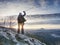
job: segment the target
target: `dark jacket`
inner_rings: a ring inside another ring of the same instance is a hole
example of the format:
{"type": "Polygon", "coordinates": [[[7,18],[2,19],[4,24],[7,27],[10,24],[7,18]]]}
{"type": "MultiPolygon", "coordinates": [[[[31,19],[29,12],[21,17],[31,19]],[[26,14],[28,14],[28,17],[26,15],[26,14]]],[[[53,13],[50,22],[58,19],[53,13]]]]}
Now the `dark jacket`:
{"type": "Polygon", "coordinates": [[[20,13],[18,17],[18,23],[23,23],[27,20],[23,17],[26,15],[25,12],[23,16],[21,13],[20,13]]]}

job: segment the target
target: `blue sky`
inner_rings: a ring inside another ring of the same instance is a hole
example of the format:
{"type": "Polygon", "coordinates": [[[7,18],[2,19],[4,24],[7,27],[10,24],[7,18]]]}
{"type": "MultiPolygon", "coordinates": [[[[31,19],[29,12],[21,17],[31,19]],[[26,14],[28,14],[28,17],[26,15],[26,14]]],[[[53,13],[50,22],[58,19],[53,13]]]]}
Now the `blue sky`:
{"type": "Polygon", "coordinates": [[[0,0],[0,15],[6,16],[6,15],[18,15],[19,12],[22,12],[23,10],[28,10],[28,11],[26,11],[28,16],[29,14],[47,14],[47,13],[60,13],[60,6],[59,6],[60,5],[60,0],[0,0]],[[28,10],[29,9],[29,10],[28,10]]]}

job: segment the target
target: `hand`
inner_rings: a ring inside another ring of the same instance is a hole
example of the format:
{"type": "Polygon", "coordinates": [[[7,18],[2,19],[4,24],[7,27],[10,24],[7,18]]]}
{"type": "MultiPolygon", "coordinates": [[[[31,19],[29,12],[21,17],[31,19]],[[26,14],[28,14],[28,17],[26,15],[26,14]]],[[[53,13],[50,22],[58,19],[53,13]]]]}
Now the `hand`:
{"type": "Polygon", "coordinates": [[[26,14],[26,13],[27,12],[23,11],[25,17],[26,14]]]}
{"type": "Polygon", "coordinates": [[[24,13],[26,12],[24,11],[23,11],[24,13]]]}

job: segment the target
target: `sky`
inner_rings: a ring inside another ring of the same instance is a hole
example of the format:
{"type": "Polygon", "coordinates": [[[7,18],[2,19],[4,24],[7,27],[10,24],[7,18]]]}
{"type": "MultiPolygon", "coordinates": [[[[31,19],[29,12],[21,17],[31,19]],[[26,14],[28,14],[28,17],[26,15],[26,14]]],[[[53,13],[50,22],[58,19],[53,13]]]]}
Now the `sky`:
{"type": "MultiPolygon", "coordinates": [[[[0,15],[1,17],[6,16],[18,15],[20,11],[22,14],[23,12],[21,11],[26,11],[27,15],[31,15],[40,14],[47,14],[60,13],[60,0],[0,0],[0,15]]],[[[38,15],[37,18],[33,17],[34,18],[28,17],[26,22],[24,26],[26,29],[38,29],[42,28],[51,29],[60,29],[60,17],[58,15],[58,18],[53,17],[55,18],[50,17],[49,19],[47,16],[47,19],[42,19],[44,18],[41,19],[38,15]],[[28,25],[28,23],[29,23],[29,24],[28,25]],[[42,23],[42,24],[41,25],[41,23],[42,23]]],[[[17,24],[16,26],[13,27],[17,28],[17,24]]],[[[8,22],[8,19],[7,20],[8,22]]],[[[15,20],[15,22],[16,22],[16,21],[15,20]]]]}
{"type": "Polygon", "coordinates": [[[47,14],[56,13],[60,13],[60,5],[59,7],[60,3],[60,0],[0,0],[0,16],[14,15],[18,15],[20,11],[21,12],[25,10],[27,14],[27,15],[40,14],[47,14]]]}

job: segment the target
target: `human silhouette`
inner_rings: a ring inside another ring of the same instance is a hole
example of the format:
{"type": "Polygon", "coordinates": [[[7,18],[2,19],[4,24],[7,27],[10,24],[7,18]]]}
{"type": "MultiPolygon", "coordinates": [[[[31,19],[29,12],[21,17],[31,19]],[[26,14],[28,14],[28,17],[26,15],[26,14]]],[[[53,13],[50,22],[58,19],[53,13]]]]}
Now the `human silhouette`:
{"type": "Polygon", "coordinates": [[[25,13],[27,12],[23,11],[24,14],[22,16],[22,13],[19,13],[18,17],[17,21],[18,19],[18,31],[17,31],[19,34],[21,29],[21,33],[24,34],[24,22],[27,20],[23,17],[27,14],[25,13]],[[21,26],[21,27],[20,28],[20,26],[21,26]]]}

